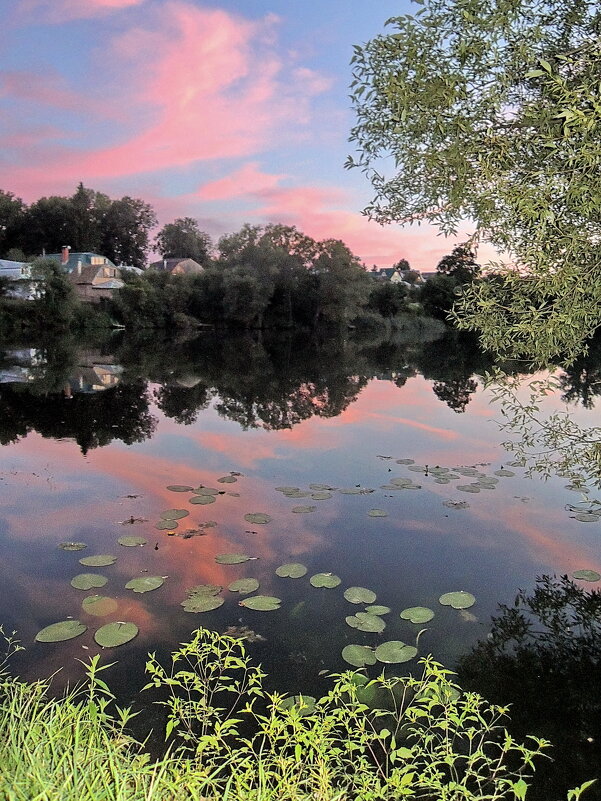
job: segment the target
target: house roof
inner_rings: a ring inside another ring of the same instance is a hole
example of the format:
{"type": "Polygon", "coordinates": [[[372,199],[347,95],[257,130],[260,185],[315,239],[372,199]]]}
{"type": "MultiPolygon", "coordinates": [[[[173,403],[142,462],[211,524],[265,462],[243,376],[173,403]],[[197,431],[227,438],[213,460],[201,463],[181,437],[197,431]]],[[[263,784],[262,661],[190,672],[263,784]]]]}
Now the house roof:
{"type": "Polygon", "coordinates": [[[0,259],[0,276],[14,280],[17,280],[25,277],[29,278],[31,265],[29,263],[0,259]]]}
{"type": "MultiPolygon", "coordinates": [[[[84,266],[94,264],[94,259],[102,259],[102,263],[96,263],[95,267],[101,264],[106,264],[115,267],[114,263],[106,257],[96,253],[90,252],[69,252],[69,258],[65,266],[66,271],[69,273],[73,272],[77,268],[78,262],[81,262],[83,268],[84,266]]],[[[46,254],[45,258],[52,259],[62,264],[62,253],[53,253],[49,254],[46,254]]]]}
{"type": "Polygon", "coordinates": [[[174,272],[181,274],[192,274],[204,272],[204,268],[197,262],[190,258],[179,258],[173,257],[159,260],[154,262],[149,265],[149,269],[161,271],[174,272]]]}

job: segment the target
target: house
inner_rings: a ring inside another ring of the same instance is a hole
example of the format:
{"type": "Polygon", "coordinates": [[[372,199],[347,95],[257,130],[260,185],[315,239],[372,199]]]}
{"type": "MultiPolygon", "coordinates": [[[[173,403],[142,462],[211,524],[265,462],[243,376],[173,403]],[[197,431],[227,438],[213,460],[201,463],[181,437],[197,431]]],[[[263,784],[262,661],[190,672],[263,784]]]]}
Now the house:
{"type": "Polygon", "coordinates": [[[59,254],[47,254],[46,258],[52,259],[59,262],[66,272],[69,280],[73,285],[78,298],[85,302],[96,303],[100,302],[101,298],[111,298],[114,292],[124,286],[120,271],[107,257],[92,252],[72,253],[66,245],[59,254]]]}
{"type": "Polygon", "coordinates": [[[39,297],[41,293],[38,281],[32,276],[31,268],[31,264],[27,263],[0,259],[0,279],[4,278],[9,281],[8,287],[5,293],[6,297],[14,298],[24,300],[33,300],[39,297]]]}
{"type": "Polygon", "coordinates": [[[389,281],[392,283],[400,283],[405,281],[402,271],[395,267],[391,267],[387,268],[380,268],[371,271],[376,279],[389,281]]]}
{"type": "Polygon", "coordinates": [[[165,271],[173,275],[182,275],[199,274],[204,272],[204,268],[197,262],[190,258],[164,258],[149,265],[148,270],[165,271]]]}

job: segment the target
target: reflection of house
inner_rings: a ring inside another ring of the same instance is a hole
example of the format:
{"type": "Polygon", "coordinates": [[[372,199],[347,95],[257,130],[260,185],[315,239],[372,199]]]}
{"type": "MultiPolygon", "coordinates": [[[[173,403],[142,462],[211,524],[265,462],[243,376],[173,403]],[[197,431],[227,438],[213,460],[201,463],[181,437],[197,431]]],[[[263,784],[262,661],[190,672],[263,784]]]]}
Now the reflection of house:
{"type": "Polygon", "coordinates": [[[59,262],[66,272],[79,298],[86,302],[99,302],[102,297],[112,297],[114,291],[124,286],[119,269],[107,257],[88,252],[80,253],[72,253],[68,247],[64,247],[61,253],[47,255],[47,257],[59,262]]]}
{"type": "Polygon", "coordinates": [[[94,363],[87,365],[79,365],[69,377],[65,390],[66,395],[74,393],[93,393],[105,390],[118,384],[122,375],[123,369],[120,365],[101,363],[94,363]]]}
{"type": "Polygon", "coordinates": [[[31,268],[31,264],[27,263],[0,259],[0,278],[6,278],[9,283],[5,296],[25,300],[31,300],[39,297],[41,293],[37,281],[32,277],[31,268]]]}
{"type": "Polygon", "coordinates": [[[197,262],[190,258],[167,258],[154,262],[149,265],[149,269],[160,271],[168,272],[174,275],[183,275],[204,273],[204,268],[197,262]]]}

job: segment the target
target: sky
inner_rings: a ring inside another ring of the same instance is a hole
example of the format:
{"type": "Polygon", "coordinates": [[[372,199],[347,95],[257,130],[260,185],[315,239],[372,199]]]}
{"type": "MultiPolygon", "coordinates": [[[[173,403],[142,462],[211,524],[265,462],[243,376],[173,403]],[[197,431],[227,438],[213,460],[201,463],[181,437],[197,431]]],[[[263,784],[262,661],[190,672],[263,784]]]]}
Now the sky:
{"type": "Polygon", "coordinates": [[[336,238],[345,241],[367,266],[388,266],[405,257],[415,269],[429,270],[465,236],[445,240],[431,227],[380,226],[360,213],[371,199],[370,184],[359,170],[346,171],[342,165],[354,147],[347,139],[354,120],[349,98],[351,49],[383,31],[386,19],[412,10],[410,0],[217,0],[211,4],[196,0],[1,0],[0,17],[0,188],[31,202],[44,195],[71,195],[79,182],[112,197],[137,196],[152,204],[162,225],[184,215],[198,219],[201,228],[214,237],[239,229],[243,223],[262,224],[277,222],[295,226],[316,239],[336,238]]]}

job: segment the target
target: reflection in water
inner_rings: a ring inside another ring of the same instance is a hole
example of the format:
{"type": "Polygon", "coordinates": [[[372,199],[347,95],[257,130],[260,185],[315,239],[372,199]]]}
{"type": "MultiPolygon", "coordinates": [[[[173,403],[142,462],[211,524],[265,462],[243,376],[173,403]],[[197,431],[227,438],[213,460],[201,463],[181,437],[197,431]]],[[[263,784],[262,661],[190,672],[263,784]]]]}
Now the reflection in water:
{"type": "MultiPolygon", "coordinates": [[[[512,731],[520,738],[530,734],[546,738],[553,743],[553,761],[539,764],[531,798],[543,800],[566,796],[567,790],[599,775],[601,762],[601,590],[586,591],[565,576],[560,578],[544,576],[538,578],[533,592],[518,591],[514,605],[500,605],[501,614],[493,619],[490,635],[459,661],[458,669],[459,681],[467,689],[477,691],[493,703],[511,704],[512,731]]],[[[601,788],[595,787],[587,792],[588,799],[601,798],[601,788]]]]}

